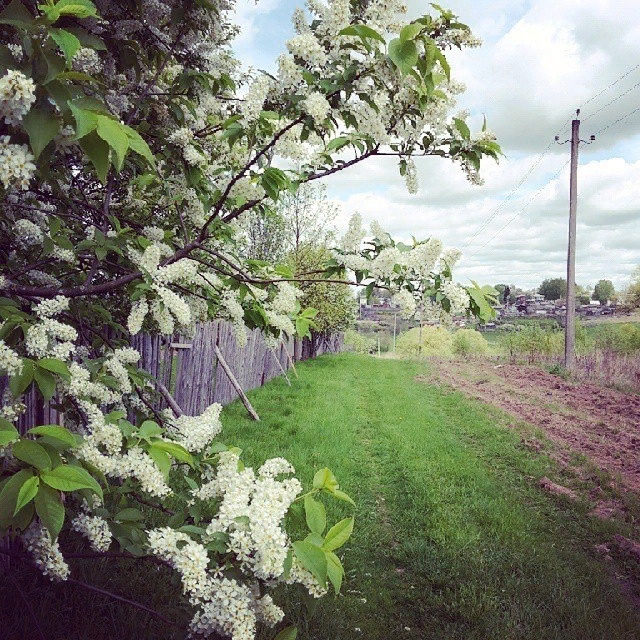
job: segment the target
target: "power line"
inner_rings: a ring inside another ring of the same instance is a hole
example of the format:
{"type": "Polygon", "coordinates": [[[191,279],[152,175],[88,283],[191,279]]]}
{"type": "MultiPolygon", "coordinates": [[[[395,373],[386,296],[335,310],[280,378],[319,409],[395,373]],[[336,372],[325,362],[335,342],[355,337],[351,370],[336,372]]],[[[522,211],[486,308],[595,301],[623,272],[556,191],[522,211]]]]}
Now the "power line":
{"type": "Polygon", "coordinates": [[[581,105],[581,109],[588,104],[595,100],[607,91],[613,87],[619,82],[632,73],[636,70],[640,68],[640,64],[637,64],[626,71],[620,76],[606,87],[604,88],[581,105]]]}
{"type": "Polygon", "coordinates": [[[613,104],[632,91],[640,87],[640,82],[636,83],[636,84],[617,96],[601,107],[592,113],[582,118],[582,120],[586,120],[593,117],[599,113],[606,109],[613,104]]]}
{"type": "Polygon", "coordinates": [[[603,127],[594,134],[592,135],[597,135],[610,128],[629,117],[635,113],[640,111],[640,107],[638,107],[624,115],[607,125],[603,127]]]}
{"type": "MultiPolygon", "coordinates": [[[[540,194],[544,191],[548,184],[547,183],[534,193],[522,208],[518,211],[501,227],[488,239],[472,253],[465,257],[470,258],[476,255],[481,250],[495,239],[502,231],[519,217],[540,194]]],[[[549,181],[550,182],[558,177],[564,169],[569,163],[567,160],[552,177],[549,181]]]]}
{"type": "MultiPolygon", "coordinates": [[[[547,146],[534,161],[503,200],[495,208],[477,230],[464,244],[463,248],[470,246],[477,237],[485,230],[528,179],[548,153],[554,143],[552,139],[547,146]]],[[[594,101],[639,68],[639,63],[628,69],[616,79],[583,103],[582,107],[594,101]]],[[[475,252],[467,257],[472,257],[479,250],[485,246],[524,211],[530,203],[544,188],[543,186],[521,210],[502,227],[484,244],[475,252]]],[[[605,105],[583,119],[590,118],[604,110],[632,91],[640,86],[640,81],[634,86],[620,94],[605,105]]],[[[639,108],[596,132],[600,133],[640,110],[639,108]]],[[[560,135],[572,118],[570,117],[563,124],[558,131],[556,136],[560,135]]],[[[565,164],[552,179],[555,179],[566,165],[565,164]]]]}
{"type": "MultiPolygon", "coordinates": [[[[489,225],[498,215],[500,212],[513,197],[526,181],[542,161],[554,144],[553,138],[521,177],[516,184],[502,201],[495,208],[477,230],[465,243],[463,248],[469,246],[489,225]]],[[[569,117],[561,126],[557,133],[558,136],[572,119],[569,117]]]]}

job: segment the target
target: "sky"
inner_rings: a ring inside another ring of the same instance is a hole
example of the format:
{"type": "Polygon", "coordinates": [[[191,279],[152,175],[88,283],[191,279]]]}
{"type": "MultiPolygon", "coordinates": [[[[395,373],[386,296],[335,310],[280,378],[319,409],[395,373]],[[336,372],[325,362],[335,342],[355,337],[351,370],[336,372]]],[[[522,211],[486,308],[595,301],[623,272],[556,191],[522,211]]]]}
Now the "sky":
{"type": "MultiPolygon", "coordinates": [[[[420,192],[409,195],[393,158],[373,158],[326,179],[328,197],[342,208],[337,226],[345,228],[350,215],[357,210],[366,222],[377,220],[397,239],[436,237],[464,252],[454,275],[463,285],[473,279],[482,284],[510,283],[528,290],[537,287],[545,278],[566,277],[569,194],[569,144],[559,144],[571,138],[571,121],[580,107],[580,138],[586,142],[579,149],[576,272],[577,284],[593,287],[599,279],[611,279],[618,290],[628,283],[632,270],[640,262],[640,0],[449,0],[440,3],[453,11],[484,41],[481,48],[447,53],[454,78],[467,86],[456,108],[469,110],[471,129],[479,130],[485,115],[505,154],[498,164],[488,159],[482,165],[483,186],[471,186],[454,164],[439,158],[417,158],[420,192]],[[593,133],[596,141],[587,145],[593,133]]],[[[236,19],[242,30],[234,46],[243,63],[268,70],[292,33],[290,18],[294,8],[304,4],[295,0],[238,0],[236,19]]],[[[427,3],[407,0],[412,18],[424,13],[427,3]]]]}

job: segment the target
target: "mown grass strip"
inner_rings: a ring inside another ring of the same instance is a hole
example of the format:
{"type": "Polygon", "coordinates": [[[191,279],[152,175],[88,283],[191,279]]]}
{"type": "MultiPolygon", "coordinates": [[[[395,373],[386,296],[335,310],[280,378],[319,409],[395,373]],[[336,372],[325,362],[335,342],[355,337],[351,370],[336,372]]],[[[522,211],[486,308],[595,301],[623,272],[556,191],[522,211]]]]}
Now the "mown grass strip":
{"type": "MultiPolygon", "coordinates": [[[[299,366],[300,379],[290,387],[277,381],[251,394],[251,400],[264,421],[258,427],[244,416],[241,405],[226,408],[224,440],[242,447],[248,463],[259,464],[268,456],[285,455],[296,467],[299,477],[309,483],[317,467],[329,466],[357,503],[356,530],[343,556],[349,577],[344,595],[321,604],[311,622],[301,611],[291,612],[302,624],[303,637],[321,640],[363,638],[477,639],[640,638],[640,620],[591,549],[611,536],[617,525],[586,518],[585,508],[543,494],[535,484],[541,475],[554,475],[552,461],[522,448],[517,434],[484,405],[414,380],[425,368],[415,364],[347,355],[327,357],[299,366]]],[[[342,517],[348,507],[329,505],[330,517],[342,517]]]]}

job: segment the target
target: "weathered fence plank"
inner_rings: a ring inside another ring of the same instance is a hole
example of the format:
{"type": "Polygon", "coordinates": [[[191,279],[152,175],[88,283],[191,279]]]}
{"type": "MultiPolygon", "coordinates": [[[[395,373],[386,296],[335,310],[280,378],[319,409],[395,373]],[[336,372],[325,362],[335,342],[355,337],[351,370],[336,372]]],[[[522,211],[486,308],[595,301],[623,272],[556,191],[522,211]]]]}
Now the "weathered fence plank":
{"type": "MultiPolygon", "coordinates": [[[[132,338],[132,347],[140,352],[141,358],[138,366],[155,377],[185,415],[198,415],[214,402],[225,405],[235,400],[238,395],[215,354],[216,346],[244,392],[259,387],[292,368],[296,376],[295,362],[327,353],[337,353],[343,350],[344,334],[314,334],[312,339],[286,339],[273,351],[268,348],[259,330],[249,331],[246,346],[240,347],[235,338],[232,325],[224,320],[199,324],[193,336],[155,336],[140,334],[132,338]]],[[[36,389],[32,388],[24,400],[26,407],[17,424],[22,434],[35,425],[59,423],[59,413],[48,403],[44,403],[36,389]]],[[[159,393],[154,409],[160,410],[169,406],[165,394],[159,393]]],[[[0,375],[0,398],[7,387],[7,378],[0,375]]]]}

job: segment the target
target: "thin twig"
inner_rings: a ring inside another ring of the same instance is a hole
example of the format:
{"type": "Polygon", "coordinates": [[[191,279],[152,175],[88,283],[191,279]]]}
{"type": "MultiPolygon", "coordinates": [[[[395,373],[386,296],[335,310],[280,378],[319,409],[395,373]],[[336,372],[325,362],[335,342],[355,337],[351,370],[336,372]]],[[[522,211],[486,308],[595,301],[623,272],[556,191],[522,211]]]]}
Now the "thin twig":
{"type": "Polygon", "coordinates": [[[125,603],[142,610],[160,619],[167,624],[177,628],[182,626],[172,621],[157,611],[139,602],[131,600],[108,591],[81,581],[70,578],[67,578],[66,582],[82,587],[88,590],[96,592],[111,598],[125,603]]]}

